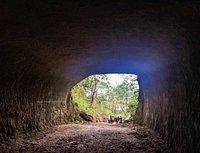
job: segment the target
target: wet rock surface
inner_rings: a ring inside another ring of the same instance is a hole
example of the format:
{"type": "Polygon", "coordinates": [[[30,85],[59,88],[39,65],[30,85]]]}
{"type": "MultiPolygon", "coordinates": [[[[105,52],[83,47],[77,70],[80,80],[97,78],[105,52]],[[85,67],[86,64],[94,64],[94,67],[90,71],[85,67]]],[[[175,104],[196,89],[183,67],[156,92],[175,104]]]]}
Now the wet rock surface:
{"type": "Polygon", "coordinates": [[[168,143],[161,139],[159,135],[151,130],[142,127],[137,125],[130,127],[124,127],[114,124],[111,125],[103,123],[105,124],[97,124],[75,125],[77,124],[69,125],[62,125],[54,127],[45,132],[41,132],[34,135],[24,136],[22,135],[16,139],[13,139],[8,142],[5,142],[0,145],[1,152],[9,153],[12,152],[17,153],[36,152],[49,153],[47,152],[56,153],[58,152],[63,153],[88,153],[92,152],[103,153],[122,153],[120,152],[127,153],[150,153],[174,153],[174,151],[168,147],[168,143]]]}

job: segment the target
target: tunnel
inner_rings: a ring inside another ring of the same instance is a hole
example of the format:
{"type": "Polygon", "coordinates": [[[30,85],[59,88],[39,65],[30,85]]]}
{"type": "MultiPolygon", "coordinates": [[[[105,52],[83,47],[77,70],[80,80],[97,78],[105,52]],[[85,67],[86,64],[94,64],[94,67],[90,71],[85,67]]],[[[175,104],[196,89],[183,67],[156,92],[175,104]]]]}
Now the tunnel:
{"type": "Polygon", "coordinates": [[[76,117],[78,113],[72,102],[70,90],[76,83],[90,75],[97,74],[120,73],[137,74],[140,88],[139,99],[139,105],[135,117],[138,122],[156,131],[174,147],[184,153],[192,152],[197,153],[200,148],[200,39],[200,3],[197,1],[131,1],[127,0],[111,1],[99,0],[75,1],[58,1],[54,0],[50,1],[28,1],[23,0],[19,1],[2,1],[0,7],[0,110],[0,140],[3,141],[15,135],[19,132],[40,131],[52,126],[61,124],[76,117]]]}

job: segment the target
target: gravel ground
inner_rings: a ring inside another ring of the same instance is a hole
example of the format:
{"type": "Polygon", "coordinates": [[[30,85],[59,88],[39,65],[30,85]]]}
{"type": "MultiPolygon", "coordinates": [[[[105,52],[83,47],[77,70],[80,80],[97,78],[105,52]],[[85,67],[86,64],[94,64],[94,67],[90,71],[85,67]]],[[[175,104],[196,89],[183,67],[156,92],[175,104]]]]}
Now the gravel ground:
{"type": "Polygon", "coordinates": [[[41,153],[174,153],[174,151],[168,147],[168,145],[165,141],[160,138],[159,134],[156,133],[149,129],[144,128],[140,126],[136,125],[130,127],[126,126],[120,126],[116,124],[109,125],[109,124],[102,123],[100,124],[88,124],[80,125],[76,124],[66,125],[62,125],[56,126],[44,132],[39,132],[35,135],[22,135],[17,138],[11,140],[0,145],[0,152],[4,153],[27,153],[25,152],[32,153],[38,152],[41,153]]]}

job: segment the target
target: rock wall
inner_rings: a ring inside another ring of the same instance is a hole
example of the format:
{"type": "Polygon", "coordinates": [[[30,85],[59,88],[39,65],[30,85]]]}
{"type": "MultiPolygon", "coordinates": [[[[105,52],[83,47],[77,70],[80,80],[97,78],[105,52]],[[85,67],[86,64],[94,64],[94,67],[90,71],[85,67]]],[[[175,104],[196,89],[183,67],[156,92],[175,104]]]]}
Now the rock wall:
{"type": "Polygon", "coordinates": [[[200,33],[199,29],[200,25],[200,7],[199,2],[178,2],[174,1],[158,2],[128,1],[120,0],[119,2],[111,1],[76,2],[70,0],[61,2],[53,1],[33,1],[4,1],[0,6],[0,106],[0,137],[4,138],[18,131],[24,131],[37,130],[47,126],[57,124],[66,118],[73,118],[75,110],[70,102],[71,98],[66,96],[70,87],[75,83],[89,75],[99,73],[133,73],[139,75],[140,91],[140,102],[137,116],[148,126],[158,131],[170,141],[172,145],[179,146],[181,152],[197,152],[199,148],[199,122],[200,62],[200,33]],[[62,110],[68,109],[66,115],[62,110]],[[64,101],[56,103],[53,101],[64,101]]]}
{"type": "Polygon", "coordinates": [[[138,111],[137,115],[142,121],[144,125],[153,129],[158,132],[170,142],[172,146],[176,147],[177,152],[186,153],[190,152],[195,153],[199,151],[200,147],[200,109],[200,82],[197,71],[194,73],[189,62],[185,62],[179,63],[175,63],[158,71],[153,72],[150,74],[144,74],[139,76],[140,93],[139,98],[140,102],[138,111]]]}
{"type": "MultiPolygon", "coordinates": [[[[184,29],[187,29],[182,36],[186,40],[185,42],[186,46],[179,47],[176,45],[177,52],[172,56],[181,57],[174,62],[169,62],[169,64],[149,73],[140,74],[139,77],[140,93],[139,98],[140,102],[136,117],[137,117],[147,126],[152,128],[158,132],[164,137],[169,140],[170,143],[177,148],[177,152],[186,153],[195,153],[199,152],[200,148],[200,103],[200,51],[200,41],[199,28],[200,24],[199,19],[199,9],[195,9],[194,17],[190,18],[190,24],[184,29]],[[185,50],[186,54],[184,58],[180,56],[181,50],[185,50]]],[[[180,38],[175,37],[176,40],[180,38]]]]}
{"type": "Polygon", "coordinates": [[[39,49],[35,47],[35,51],[33,45],[31,51],[28,46],[24,46],[20,42],[15,44],[10,44],[1,46],[0,69],[1,67],[0,76],[0,140],[9,138],[9,136],[13,136],[19,132],[38,131],[53,125],[64,123],[74,119],[76,115],[76,110],[71,102],[71,96],[69,92],[69,84],[64,77],[61,70],[56,67],[56,64],[52,65],[55,61],[48,57],[49,62],[47,62],[46,56],[41,56],[41,50],[39,56],[37,53],[39,49]]]}

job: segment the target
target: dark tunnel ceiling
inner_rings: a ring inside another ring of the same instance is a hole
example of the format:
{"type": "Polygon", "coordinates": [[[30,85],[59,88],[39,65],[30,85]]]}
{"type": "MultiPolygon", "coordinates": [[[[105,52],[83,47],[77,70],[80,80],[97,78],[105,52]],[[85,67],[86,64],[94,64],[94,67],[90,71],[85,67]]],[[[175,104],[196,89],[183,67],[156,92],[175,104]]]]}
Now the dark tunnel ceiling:
{"type": "MultiPolygon", "coordinates": [[[[187,34],[194,24],[192,24],[195,14],[195,10],[198,9],[194,3],[188,2],[180,3],[182,2],[144,2],[123,0],[119,1],[86,1],[19,1],[7,3],[5,1],[0,7],[0,17],[1,37],[0,39],[1,45],[14,42],[28,45],[35,44],[40,48],[34,53],[43,56],[43,50],[48,50],[49,54],[55,54],[59,57],[58,68],[60,63],[65,66],[65,70],[71,75],[86,75],[96,73],[119,72],[124,73],[141,73],[152,70],[188,57],[186,53],[187,47],[187,34]]],[[[31,51],[31,45],[28,47],[31,51]]]]}

